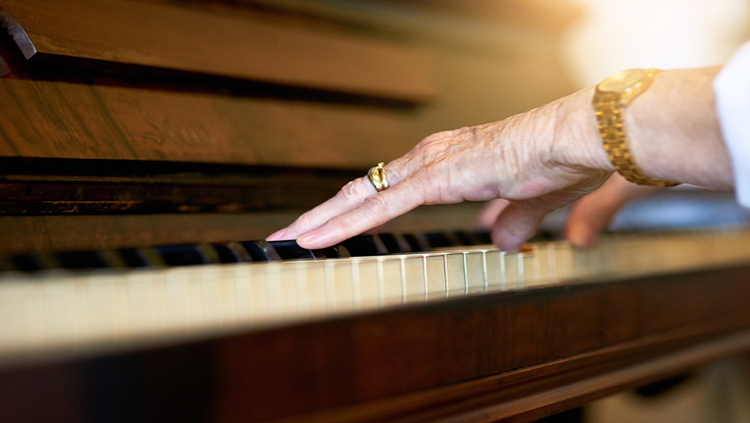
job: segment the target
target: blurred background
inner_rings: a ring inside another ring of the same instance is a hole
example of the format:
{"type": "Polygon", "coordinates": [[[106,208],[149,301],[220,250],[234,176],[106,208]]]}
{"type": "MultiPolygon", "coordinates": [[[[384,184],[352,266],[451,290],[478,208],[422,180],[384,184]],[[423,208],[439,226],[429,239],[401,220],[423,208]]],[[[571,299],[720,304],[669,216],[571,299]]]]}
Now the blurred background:
{"type": "MultiPolygon", "coordinates": [[[[413,112],[408,122],[408,138],[414,142],[433,132],[495,121],[530,109],[596,83],[621,70],[638,67],[683,68],[719,65],[725,62],[740,45],[750,38],[750,0],[507,0],[501,1],[479,0],[459,2],[443,0],[382,1],[357,3],[335,2],[340,10],[367,9],[370,16],[382,15],[392,28],[401,27],[428,57],[437,94],[430,104],[413,112]]],[[[683,186],[631,204],[613,221],[612,230],[638,230],[746,224],[749,214],[736,205],[731,193],[706,192],[693,187],[683,186]]],[[[399,220],[390,226],[391,230],[419,227],[429,230],[435,227],[432,217],[444,222],[462,222],[455,218],[457,209],[467,209],[466,216],[471,216],[476,206],[467,204],[448,208],[432,207],[427,219],[417,213],[399,220]]],[[[544,229],[557,232],[564,223],[567,211],[563,210],[545,220],[544,229]]]]}
{"type": "Polygon", "coordinates": [[[603,0],[577,0],[585,12],[566,29],[563,53],[579,87],[591,85],[620,70],[637,67],[655,67],[665,69],[710,66],[724,63],[739,46],[750,37],[750,3],[746,0],[635,0],[624,1],[603,0]]]}
{"type": "MultiPolygon", "coordinates": [[[[590,86],[623,69],[656,67],[662,69],[712,66],[725,63],[739,46],[750,38],[750,0],[634,0],[625,2],[609,0],[577,0],[583,9],[581,16],[570,24],[565,32],[562,51],[565,62],[578,87],[590,86]]],[[[708,192],[689,187],[668,190],[662,195],[635,202],[620,213],[613,223],[612,229],[653,229],[745,224],[749,213],[736,205],[731,194],[708,192]]],[[[551,217],[545,224],[550,228],[559,228],[563,223],[566,214],[562,212],[551,217]]]]}

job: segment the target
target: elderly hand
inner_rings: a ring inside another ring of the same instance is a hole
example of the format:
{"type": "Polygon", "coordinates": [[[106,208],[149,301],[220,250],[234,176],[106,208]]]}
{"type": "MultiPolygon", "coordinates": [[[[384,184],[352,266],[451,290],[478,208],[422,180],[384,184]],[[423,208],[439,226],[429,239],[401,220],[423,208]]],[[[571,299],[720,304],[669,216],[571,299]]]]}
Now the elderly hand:
{"type": "Polygon", "coordinates": [[[541,219],[549,212],[572,202],[600,186],[611,173],[611,166],[602,148],[590,102],[592,90],[585,90],[542,107],[498,122],[434,134],[426,138],[404,156],[386,165],[385,171],[391,187],[378,194],[366,176],[350,182],[333,198],[303,215],[288,227],[270,236],[268,240],[295,239],[304,248],[322,248],[369,230],[421,205],[457,203],[463,201],[478,201],[500,198],[509,200],[510,204],[498,217],[492,229],[493,240],[502,249],[515,250],[534,233],[541,219]]]}
{"type": "MultiPolygon", "coordinates": [[[[515,250],[532,235],[543,217],[552,210],[571,203],[596,189],[609,177],[613,169],[602,146],[591,104],[594,90],[589,88],[534,110],[494,123],[430,135],[404,156],[386,165],[385,169],[391,188],[378,193],[366,177],[351,181],[333,198],[303,215],[288,227],[270,235],[269,240],[296,239],[300,246],[313,249],[327,247],[378,226],[420,205],[501,198],[510,202],[497,218],[492,229],[493,241],[502,249],[515,250]]],[[[707,68],[666,71],[658,75],[652,87],[636,99],[624,112],[631,152],[644,172],[654,179],[682,182],[717,189],[733,189],[731,162],[719,128],[711,83],[719,68],[707,68]]]]}

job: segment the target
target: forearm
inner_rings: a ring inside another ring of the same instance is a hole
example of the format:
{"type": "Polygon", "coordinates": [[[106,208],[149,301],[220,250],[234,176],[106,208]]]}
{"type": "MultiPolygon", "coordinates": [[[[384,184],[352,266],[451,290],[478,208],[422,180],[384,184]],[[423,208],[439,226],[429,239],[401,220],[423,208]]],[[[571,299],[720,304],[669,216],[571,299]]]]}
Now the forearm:
{"type": "MultiPolygon", "coordinates": [[[[631,151],[636,162],[647,175],[655,179],[688,183],[716,189],[730,190],[733,186],[731,162],[719,126],[713,93],[712,82],[720,67],[666,71],[658,75],[650,88],[631,103],[625,110],[625,127],[631,151]]],[[[566,98],[560,107],[560,118],[556,151],[560,161],[574,167],[580,166],[604,170],[614,170],[604,150],[591,104],[595,89],[591,87],[566,98]]]]}
{"type": "Polygon", "coordinates": [[[648,175],[658,179],[683,182],[716,189],[729,190],[733,188],[732,168],[728,152],[722,137],[716,110],[712,82],[720,67],[666,71],[658,76],[652,87],[636,100],[624,113],[634,157],[648,175]]]}

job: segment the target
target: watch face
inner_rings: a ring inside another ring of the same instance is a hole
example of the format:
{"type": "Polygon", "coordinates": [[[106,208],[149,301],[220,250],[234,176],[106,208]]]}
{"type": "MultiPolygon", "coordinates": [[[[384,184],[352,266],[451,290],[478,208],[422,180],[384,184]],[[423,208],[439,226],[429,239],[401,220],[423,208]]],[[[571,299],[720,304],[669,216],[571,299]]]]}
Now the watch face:
{"type": "Polygon", "coordinates": [[[601,82],[598,87],[601,91],[612,92],[622,92],[631,87],[643,78],[646,73],[646,69],[629,69],[631,70],[626,70],[613,75],[601,82]]]}

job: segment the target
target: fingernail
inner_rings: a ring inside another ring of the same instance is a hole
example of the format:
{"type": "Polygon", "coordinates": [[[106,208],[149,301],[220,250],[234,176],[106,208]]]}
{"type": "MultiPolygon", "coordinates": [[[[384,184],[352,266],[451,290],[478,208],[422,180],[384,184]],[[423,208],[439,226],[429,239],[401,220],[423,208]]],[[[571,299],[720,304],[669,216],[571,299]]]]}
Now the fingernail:
{"type": "Polygon", "coordinates": [[[304,233],[297,237],[296,241],[301,247],[305,248],[309,248],[313,244],[320,240],[320,234],[318,230],[313,230],[308,232],[304,233]]]}
{"type": "Polygon", "coordinates": [[[283,228],[283,229],[277,231],[267,237],[266,238],[267,241],[274,241],[283,240],[287,228],[283,228]]]}

